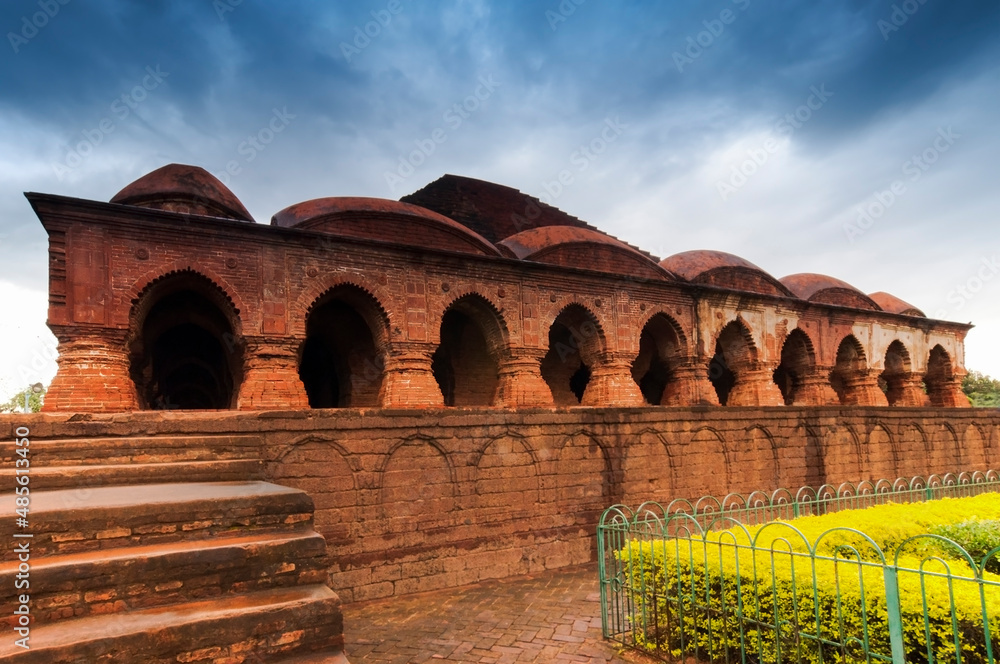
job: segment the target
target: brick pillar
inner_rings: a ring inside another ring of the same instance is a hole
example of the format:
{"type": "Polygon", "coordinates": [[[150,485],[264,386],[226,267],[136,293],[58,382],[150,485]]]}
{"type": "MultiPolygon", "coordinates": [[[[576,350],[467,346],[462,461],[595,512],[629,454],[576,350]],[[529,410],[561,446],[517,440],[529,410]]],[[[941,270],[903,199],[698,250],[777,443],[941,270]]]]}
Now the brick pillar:
{"type": "Polygon", "coordinates": [[[299,339],[271,339],[264,337],[251,337],[246,339],[244,354],[244,373],[237,400],[237,410],[289,410],[309,408],[307,396],[298,372],[298,349],[303,341],[299,339]]]}
{"type": "Polygon", "coordinates": [[[622,407],[647,405],[631,373],[632,357],[620,353],[602,352],[591,369],[592,373],[582,398],[581,405],[588,406],[615,406],[622,407]]]}
{"type": "Polygon", "coordinates": [[[913,372],[909,372],[900,377],[900,386],[899,393],[896,395],[895,406],[904,406],[925,407],[930,405],[930,398],[923,388],[923,379],[921,375],[913,372]]]}
{"type": "Polygon", "coordinates": [[[666,406],[719,405],[717,392],[709,379],[706,364],[685,364],[673,369],[671,380],[666,385],[660,404],[666,406]]]}
{"type": "Polygon", "coordinates": [[[741,371],[736,374],[735,383],[728,396],[726,406],[784,406],[784,400],[778,387],[774,382],[773,377],[774,367],[761,364],[756,368],[741,371]]]}
{"type": "Polygon", "coordinates": [[[794,397],[793,405],[800,406],[811,406],[840,405],[840,399],[831,384],[829,376],[834,367],[822,367],[818,366],[813,368],[811,372],[800,377],[800,381],[794,397]]]}
{"type": "Polygon", "coordinates": [[[58,339],[58,371],[47,392],[42,410],[46,412],[122,412],[138,410],[139,404],[135,385],[130,376],[128,355],[125,344],[126,331],[110,329],[86,329],[58,326],[51,326],[58,339]]]}
{"type": "Polygon", "coordinates": [[[845,405],[878,406],[888,406],[888,400],[878,384],[877,374],[873,371],[868,371],[855,374],[845,378],[844,383],[846,399],[845,405]]]}
{"type": "Polygon", "coordinates": [[[550,388],[541,376],[540,364],[546,353],[544,349],[517,348],[511,350],[508,357],[501,359],[499,369],[499,383],[497,388],[496,405],[507,408],[528,407],[550,407],[554,405],[550,388]]]}
{"type": "Polygon", "coordinates": [[[443,395],[432,373],[432,357],[437,345],[423,342],[399,342],[391,344],[386,355],[385,372],[379,396],[382,408],[403,408],[444,407],[443,395]]]}
{"type": "Polygon", "coordinates": [[[971,404],[968,398],[961,389],[962,376],[955,376],[950,379],[942,381],[935,381],[928,385],[928,395],[930,403],[935,406],[953,408],[970,408],[971,404]]]}

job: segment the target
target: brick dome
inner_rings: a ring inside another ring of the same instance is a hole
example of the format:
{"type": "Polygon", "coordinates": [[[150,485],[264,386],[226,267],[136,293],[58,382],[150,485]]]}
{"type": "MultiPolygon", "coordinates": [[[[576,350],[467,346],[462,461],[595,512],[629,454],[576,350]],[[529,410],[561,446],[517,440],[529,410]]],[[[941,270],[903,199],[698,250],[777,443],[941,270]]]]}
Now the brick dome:
{"type": "Polygon", "coordinates": [[[904,315],[919,317],[926,317],[925,313],[912,305],[886,292],[876,292],[868,295],[883,311],[904,315]]]}
{"type": "Polygon", "coordinates": [[[794,295],[782,283],[754,264],[738,256],[726,252],[707,250],[693,250],[672,255],[659,262],[660,266],[690,282],[761,294],[789,297],[794,295]]]}
{"type": "Polygon", "coordinates": [[[253,218],[240,201],[219,179],[201,167],[181,164],[169,164],[153,171],[132,182],[116,194],[109,202],[114,203],[183,213],[226,218],[252,222],[253,218]]]}
{"type": "Polygon", "coordinates": [[[651,279],[669,280],[676,278],[644,254],[614,238],[598,231],[574,226],[543,226],[519,232],[499,242],[499,246],[513,256],[525,260],[579,268],[590,269],[651,279]]]}
{"type": "Polygon", "coordinates": [[[410,245],[424,248],[496,256],[502,255],[494,245],[477,233],[447,217],[422,207],[386,199],[358,197],[327,197],[302,202],[288,207],[274,214],[270,224],[281,227],[319,231],[333,235],[410,245]]]}
{"type": "Polygon", "coordinates": [[[862,292],[844,281],[826,275],[811,273],[801,273],[786,276],[779,281],[798,297],[807,301],[877,311],[881,310],[878,304],[862,292]]]}

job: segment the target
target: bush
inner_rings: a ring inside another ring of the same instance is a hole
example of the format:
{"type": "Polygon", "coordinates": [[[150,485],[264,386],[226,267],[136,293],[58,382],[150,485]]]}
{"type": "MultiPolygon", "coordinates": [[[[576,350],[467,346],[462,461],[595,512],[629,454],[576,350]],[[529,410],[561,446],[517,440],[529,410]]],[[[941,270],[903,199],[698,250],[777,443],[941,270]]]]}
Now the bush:
{"type": "MultiPolygon", "coordinates": [[[[982,566],[984,557],[1000,547],[1000,520],[983,520],[973,519],[956,524],[939,526],[933,529],[932,533],[949,539],[955,542],[967,551],[976,563],[982,566]]],[[[985,563],[985,570],[1000,574],[1000,552],[996,552],[985,563]]]]}
{"type": "MultiPolygon", "coordinates": [[[[701,538],[631,543],[618,553],[635,606],[643,607],[636,627],[636,643],[650,650],[665,649],[677,658],[694,655],[701,659],[738,659],[741,650],[758,662],[776,662],[780,651],[784,660],[814,662],[865,661],[864,650],[886,657],[891,656],[882,555],[887,552],[890,565],[895,559],[895,547],[912,536],[928,532],[927,516],[958,524],[970,514],[1000,514],[1000,496],[992,495],[913,505],[888,505],[797,520],[793,525],[779,522],[749,529],[739,526],[701,538]],[[870,526],[875,545],[842,524],[870,526]]],[[[989,617],[994,653],[1000,650],[1000,575],[985,573],[985,607],[975,573],[958,555],[943,554],[937,540],[921,539],[907,545],[898,558],[899,599],[908,662],[957,661],[952,619],[958,626],[962,662],[987,662],[983,610],[989,617]],[[928,560],[927,550],[949,560],[928,560]]]]}

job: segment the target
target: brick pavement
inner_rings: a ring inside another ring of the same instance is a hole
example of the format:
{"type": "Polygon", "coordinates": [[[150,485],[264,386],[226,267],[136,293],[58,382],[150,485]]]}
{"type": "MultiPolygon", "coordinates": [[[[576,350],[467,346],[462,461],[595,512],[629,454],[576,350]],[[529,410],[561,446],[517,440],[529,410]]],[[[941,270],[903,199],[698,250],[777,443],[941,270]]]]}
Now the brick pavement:
{"type": "Polygon", "coordinates": [[[592,565],[561,569],[535,575],[364,603],[345,605],[344,610],[346,652],[352,664],[411,664],[442,661],[504,664],[518,662],[577,662],[625,664],[626,660],[617,655],[614,645],[602,641],[600,607],[596,566],[592,565]]]}

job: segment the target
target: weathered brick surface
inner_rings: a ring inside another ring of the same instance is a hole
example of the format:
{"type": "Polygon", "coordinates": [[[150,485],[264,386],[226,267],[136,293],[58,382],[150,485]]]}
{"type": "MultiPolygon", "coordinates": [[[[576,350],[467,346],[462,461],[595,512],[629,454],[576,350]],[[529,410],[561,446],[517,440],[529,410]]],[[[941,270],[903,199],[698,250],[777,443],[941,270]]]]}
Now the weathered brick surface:
{"type": "MultiPolygon", "coordinates": [[[[241,449],[255,436],[266,479],[306,491],[315,503],[315,527],[329,542],[327,565],[335,590],[349,602],[466,584],[586,562],[593,557],[594,529],[600,511],[607,505],[765,489],[996,468],[1000,465],[1000,413],[982,409],[828,408],[796,407],[726,408],[545,409],[503,412],[490,409],[394,410],[336,410],[248,413],[135,413],[128,415],[45,415],[0,417],[0,431],[11,439],[15,425],[28,424],[35,439],[61,438],[198,435],[194,440],[240,441],[241,449]]],[[[55,532],[38,544],[71,551],[90,550],[108,542],[176,538],[175,532],[96,539],[96,531],[131,526],[119,522],[86,532],[55,532]]],[[[166,518],[160,526],[192,528],[197,518],[181,523],[166,518]]],[[[267,527],[266,517],[246,515],[247,522],[267,527]]],[[[218,527],[215,520],[206,519],[206,532],[218,527]]],[[[78,456],[79,445],[69,445],[68,454],[78,456]]]]}

